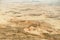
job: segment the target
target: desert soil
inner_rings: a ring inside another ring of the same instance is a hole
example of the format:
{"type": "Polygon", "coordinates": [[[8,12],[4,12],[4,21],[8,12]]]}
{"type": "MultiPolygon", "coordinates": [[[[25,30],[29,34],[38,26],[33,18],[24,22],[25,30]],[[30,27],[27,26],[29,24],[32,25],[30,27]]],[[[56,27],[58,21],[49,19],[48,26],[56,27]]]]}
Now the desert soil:
{"type": "Polygon", "coordinates": [[[1,4],[0,5],[0,40],[60,40],[60,6],[50,6],[45,4],[45,5],[40,4],[36,5],[30,4],[8,4],[10,5],[6,4],[8,5],[4,4],[5,5],[1,4]]]}

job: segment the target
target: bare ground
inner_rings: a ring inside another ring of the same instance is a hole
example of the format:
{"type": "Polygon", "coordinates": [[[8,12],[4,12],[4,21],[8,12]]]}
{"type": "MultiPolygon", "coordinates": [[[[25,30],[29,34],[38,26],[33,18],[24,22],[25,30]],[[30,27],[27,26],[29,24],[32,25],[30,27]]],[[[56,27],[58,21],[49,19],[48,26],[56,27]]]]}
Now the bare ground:
{"type": "Polygon", "coordinates": [[[25,4],[11,4],[9,5],[1,5],[0,10],[1,10],[0,13],[0,40],[60,40],[60,6],[54,6],[44,5],[38,4],[40,5],[25,4]]]}

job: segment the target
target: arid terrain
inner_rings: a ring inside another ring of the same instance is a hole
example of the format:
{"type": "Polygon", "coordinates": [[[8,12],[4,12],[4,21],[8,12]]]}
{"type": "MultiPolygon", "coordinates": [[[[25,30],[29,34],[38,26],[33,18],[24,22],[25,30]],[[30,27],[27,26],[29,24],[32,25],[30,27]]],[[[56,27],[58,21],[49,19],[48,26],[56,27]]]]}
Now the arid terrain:
{"type": "Polygon", "coordinates": [[[45,5],[39,4],[36,5],[32,4],[11,4],[7,5],[9,4],[6,5],[0,4],[0,40],[60,40],[60,6],[52,6],[44,4],[45,5]]]}

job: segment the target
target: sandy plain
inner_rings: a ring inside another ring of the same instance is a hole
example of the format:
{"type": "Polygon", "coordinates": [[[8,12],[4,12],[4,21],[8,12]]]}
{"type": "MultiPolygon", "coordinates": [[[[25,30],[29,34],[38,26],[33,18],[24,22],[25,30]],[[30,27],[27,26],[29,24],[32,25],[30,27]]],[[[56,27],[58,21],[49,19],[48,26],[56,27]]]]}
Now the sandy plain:
{"type": "Polygon", "coordinates": [[[32,4],[12,4],[6,5],[0,4],[0,40],[60,40],[60,6],[52,6],[44,4],[45,5],[40,4],[36,5],[32,4]]]}

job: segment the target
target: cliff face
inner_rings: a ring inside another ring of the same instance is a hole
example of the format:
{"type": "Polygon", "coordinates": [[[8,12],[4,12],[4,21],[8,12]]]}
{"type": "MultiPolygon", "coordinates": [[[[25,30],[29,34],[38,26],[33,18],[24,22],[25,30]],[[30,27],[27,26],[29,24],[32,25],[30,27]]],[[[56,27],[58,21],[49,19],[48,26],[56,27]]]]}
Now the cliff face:
{"type": "Polygon", "coordinates": [[[8,5],[0,5],[0,36],[1,34],[0,39],[3,40],[60,40],[60,6],[54,6],[44,5],[38,4],[40,5],[25,4],[10,4],[8,5]]]}

